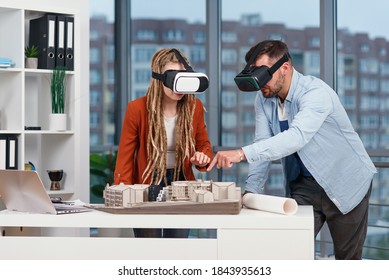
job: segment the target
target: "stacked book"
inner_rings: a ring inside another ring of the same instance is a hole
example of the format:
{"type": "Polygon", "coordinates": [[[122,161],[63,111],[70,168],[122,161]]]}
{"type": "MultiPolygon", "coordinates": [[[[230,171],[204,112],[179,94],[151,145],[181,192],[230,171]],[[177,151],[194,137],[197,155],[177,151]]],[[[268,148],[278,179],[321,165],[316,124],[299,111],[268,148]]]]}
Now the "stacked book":
{"type": "Polygon", "coordinates": [[[0,68],[7,68],[14,67],[15,64],[11,59],[7,58],[1,58],[0,56],[0,68]]]}

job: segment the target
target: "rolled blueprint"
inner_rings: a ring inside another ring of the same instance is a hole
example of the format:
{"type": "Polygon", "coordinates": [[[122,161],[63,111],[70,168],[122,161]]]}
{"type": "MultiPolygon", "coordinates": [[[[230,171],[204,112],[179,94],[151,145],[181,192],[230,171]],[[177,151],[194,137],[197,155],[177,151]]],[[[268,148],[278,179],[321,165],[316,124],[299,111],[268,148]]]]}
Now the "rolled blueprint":
{"type": "Polygon", "coordinates": [[[294,215],[297,211],[298,206],[295,200],[291,198],[287,198],[275,196],[258,194],[248,193],[243,196],[242,201],[243,205],[248,208],[277,213],[288,215],[294,215]]]}

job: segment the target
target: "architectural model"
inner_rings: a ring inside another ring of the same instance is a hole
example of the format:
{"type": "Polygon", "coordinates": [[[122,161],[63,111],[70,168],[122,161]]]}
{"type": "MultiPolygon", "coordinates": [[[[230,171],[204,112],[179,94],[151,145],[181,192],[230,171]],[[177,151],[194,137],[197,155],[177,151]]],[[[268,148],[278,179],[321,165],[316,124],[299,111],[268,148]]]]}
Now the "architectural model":
{"type": "MultiPolygon", "coordinates": [[[[200,203],[208,203],[216,201],[231,200],[239,200],[241,197],[241,188],[236,186],[235,182],[222,182],[202,181],[174,181],[168,186],[162,189],[155,200],[160,202],[167,201],[188,201],[200,203]]],[[[127,207],[131,207],[140,203],[148,202],[148,190],[150,186],[144,184],[126,185],[122,183],[120,184],[111,186],[107,185],[104,191],[105,206],[110,207],[116,207],[120,208],[127,207]]]]}

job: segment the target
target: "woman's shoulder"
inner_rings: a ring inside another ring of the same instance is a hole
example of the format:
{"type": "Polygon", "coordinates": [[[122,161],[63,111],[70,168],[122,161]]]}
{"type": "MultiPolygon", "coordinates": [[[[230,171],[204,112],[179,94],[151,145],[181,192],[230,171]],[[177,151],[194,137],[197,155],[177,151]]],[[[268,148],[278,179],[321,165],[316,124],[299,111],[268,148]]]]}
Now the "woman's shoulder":
{"type": "Polygon", "coordinates": [[[202,102],[199,98],[195,98],[192,104],[193,104],[197,107],[204,107],[203,103],[202,102]]]}
{"type": "Polygon", "coordinates": [[[146,96],[142,96],[142,97],[136,99],[129,102],[128,103],[128,107],[135,109],[135,108],[140,109],[145,108],[147,103],[147,98],[146,96]]]}
{"type": "Polygon", "coordinates": [[[195,110],[198,111],[198,110],[203,111],[205,110],[203,109],[205,109],[203,104],[201,100],[199,98],[195,98],[194,102],[195,106],[195,110]]]}

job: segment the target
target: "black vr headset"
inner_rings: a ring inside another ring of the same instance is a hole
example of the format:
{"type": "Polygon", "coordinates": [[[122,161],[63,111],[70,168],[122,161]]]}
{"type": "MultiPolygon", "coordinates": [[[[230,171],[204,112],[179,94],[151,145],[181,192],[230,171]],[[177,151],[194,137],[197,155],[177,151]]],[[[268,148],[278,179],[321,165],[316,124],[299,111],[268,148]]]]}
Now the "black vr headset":
{"type": "Polygon", "coordinates": [[[284,54],[272,67],[263,66],[257,67],[256,66],[252,67],[251,66],[254,62],[259,52],[259,48],[256,48],[250,58],[245,67],[234,79],[235,82],[239,89],[239,90],[248,92],[253,91],[258,91],[265,86],[267,82],[271,80],[274,73],[276,71],[280,68],[283,63],[288,61],[290,57],[289,53],[284,54]]]}
{"type": "Polygon", "coordinates": [[[162,81],[165,86],[171,89],[176,93],[187,94],[192,94],[202,92],[206,90],[209,85],[209,81],[207,76],[203,73],[194,72],[192,68],[185,60],[181,55],[178,50],[172,48],[171,52],[174,52],[177,58],[184,66],[185,70],[168,70],[161,74],[152,72],[152,77],[158,80],[162,81]]]}

